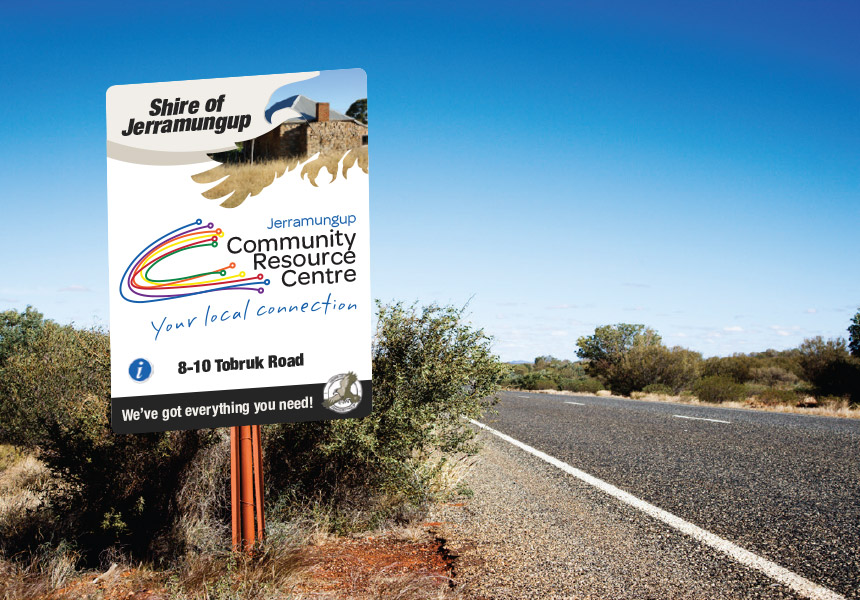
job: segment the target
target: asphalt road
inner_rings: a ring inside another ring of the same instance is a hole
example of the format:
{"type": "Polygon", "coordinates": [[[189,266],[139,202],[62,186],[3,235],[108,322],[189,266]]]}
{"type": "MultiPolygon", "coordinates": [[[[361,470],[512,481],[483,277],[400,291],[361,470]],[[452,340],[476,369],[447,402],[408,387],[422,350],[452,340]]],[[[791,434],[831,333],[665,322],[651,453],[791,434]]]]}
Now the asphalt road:
{"type": "Polygon", "coordinates": [[[496,415],[487,415],[481,422],[491,427],[713,533],[848,598],[860,598],[860,420],[854,420],[583,396],[569,396],[506,392],[501,394],[496,415]]]}

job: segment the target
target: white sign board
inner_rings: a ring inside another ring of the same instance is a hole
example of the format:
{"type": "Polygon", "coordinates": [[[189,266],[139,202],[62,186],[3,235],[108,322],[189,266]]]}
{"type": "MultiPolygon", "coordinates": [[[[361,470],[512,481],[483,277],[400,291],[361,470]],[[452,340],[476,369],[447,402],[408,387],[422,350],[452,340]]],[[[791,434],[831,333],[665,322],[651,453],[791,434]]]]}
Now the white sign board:
{"type": "Polygon", "coordinates": [[[107,91],[107,165],[109,238],[112,425],[118,434],[367,416],[371,409],[371,321],[366,89],[365,71],[350,70],[115,86],[107,91]]]}

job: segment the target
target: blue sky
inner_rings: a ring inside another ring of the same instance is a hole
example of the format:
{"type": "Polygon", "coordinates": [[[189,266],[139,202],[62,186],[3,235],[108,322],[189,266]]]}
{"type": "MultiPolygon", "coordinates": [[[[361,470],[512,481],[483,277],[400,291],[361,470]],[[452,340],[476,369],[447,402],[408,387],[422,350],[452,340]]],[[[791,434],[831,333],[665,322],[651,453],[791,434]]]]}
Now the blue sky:
{"type": "Polygon", "coordinates": [[[345,114],[352,103],[359,99],[366,97],[366,74],[359,68],[344,68],[333,71],[323,71],[316,77],[296,83],[286,85],[276,90],[272,95],[267,109],[281,100],[300,94],[317,101],[329,102],[331,109],[345,114]]]}
{"type": "Polygon", "coordinates": [[[363,67],[368,73],[369,114],[373,131],[371,187],[373,294],[380,299],[463,304],[470,300],[470,319],[496,337],[496,350],[505,359],[529,359],[543,353],[572,359],[576,338],[605,323],[636,322],[655,327],[668,343],[684,345],[709,355],[792,347],[811,335],[841,336],[860,303],[860,109],[860,5],[854,2],[521,2],[257,3],[225,7],[157,2],[142,4],[36,2],[6,9],[3,24],[0,162],[5,186],[0,231],[4,276],[0,284],[0,309],[31,304],[60,322],[107,323],[107,287],[104,92],[115,84],[363,67]]]}

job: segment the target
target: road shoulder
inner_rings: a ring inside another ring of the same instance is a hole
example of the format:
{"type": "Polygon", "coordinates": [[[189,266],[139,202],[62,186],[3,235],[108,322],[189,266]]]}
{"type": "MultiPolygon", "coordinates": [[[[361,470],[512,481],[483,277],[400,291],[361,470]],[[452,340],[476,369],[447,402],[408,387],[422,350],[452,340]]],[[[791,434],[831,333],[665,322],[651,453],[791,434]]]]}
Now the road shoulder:
{"type": "Polygon", "coordinates": [[[501,440],[482,433],[484,448],[468,480],[475,496],[466,504],[446,505],[435,508],[430,518],[440,523],[439,535],[457,556],[456,578],[462,593],[473,598],[498,599],[531,598],[797,598],[792,592],[758,573],[736,563],[639,512],[616,501],[501,440]]]}

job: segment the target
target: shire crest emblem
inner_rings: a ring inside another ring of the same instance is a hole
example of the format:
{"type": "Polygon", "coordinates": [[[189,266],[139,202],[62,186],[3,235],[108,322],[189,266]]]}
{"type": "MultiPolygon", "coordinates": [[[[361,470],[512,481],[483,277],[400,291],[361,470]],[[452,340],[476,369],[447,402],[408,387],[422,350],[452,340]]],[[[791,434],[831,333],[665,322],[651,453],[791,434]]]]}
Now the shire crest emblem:
{"type": "Polygon", "coordinates": [[[355,372],[351,372],[343,373],[331,377],[325,385],[323,396],[323,406],[328,409],[341,414],[350,412],[356,408],[360,404],[362,397],[362,387],[355,372]]]}

